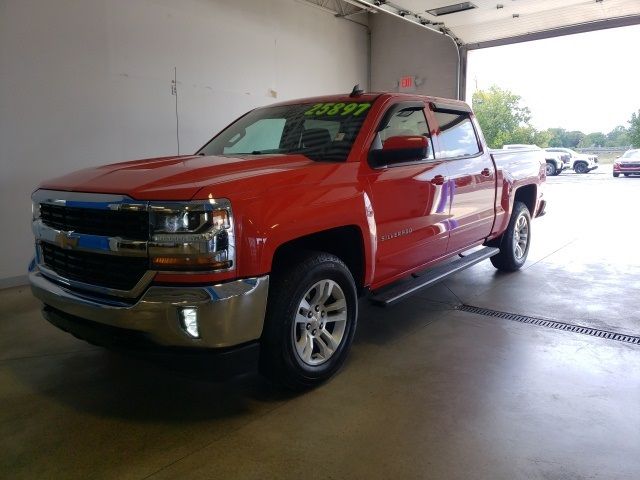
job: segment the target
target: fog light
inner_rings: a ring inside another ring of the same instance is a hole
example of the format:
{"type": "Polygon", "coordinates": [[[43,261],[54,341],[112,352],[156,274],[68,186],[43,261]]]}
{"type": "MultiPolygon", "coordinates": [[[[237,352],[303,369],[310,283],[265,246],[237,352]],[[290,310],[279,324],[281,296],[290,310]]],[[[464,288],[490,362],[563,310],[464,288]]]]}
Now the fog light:
{"type": "Polygon", "coordinates": [[[199,338],[199,330],[197,316],[197,308],[180,308],[179,311],[180,322],[181,326],[185,331],[189,335],[194,338],[199,338]]]}

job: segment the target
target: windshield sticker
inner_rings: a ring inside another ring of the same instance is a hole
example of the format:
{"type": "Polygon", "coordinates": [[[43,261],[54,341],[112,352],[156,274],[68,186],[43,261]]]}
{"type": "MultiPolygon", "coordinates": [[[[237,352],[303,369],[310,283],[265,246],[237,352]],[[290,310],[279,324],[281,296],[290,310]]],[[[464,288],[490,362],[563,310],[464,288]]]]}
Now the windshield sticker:
{"type": "Polygon", "coordinates": [[[340,141],[344,140],[345,136],[345,134],[344,132],[340,132],[336,134],[334,141],[340,141]]]}
{"type": "Polygon", "coordinates": [[[349,116],[359,116],[369,109],[372,105],[369,103],[318,103],[304,113],[307,116],[340,116],[344,117],[349,116]]]}

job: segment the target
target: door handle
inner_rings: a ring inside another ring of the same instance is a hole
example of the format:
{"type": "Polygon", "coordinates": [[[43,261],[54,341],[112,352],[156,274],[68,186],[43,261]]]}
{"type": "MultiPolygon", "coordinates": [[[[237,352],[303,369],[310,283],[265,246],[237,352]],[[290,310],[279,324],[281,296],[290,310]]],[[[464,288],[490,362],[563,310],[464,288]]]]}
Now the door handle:
{"type": "Polygon", "coordinates": [[[444,176],[442,175],[436,175],[436,176],[432,178],[430,182],[434,185],[443,185],[445,180],[444,176]]]}
{"type": "Polygon", "coordinates": [[[481,175],[487,177],[491,176],[491,170],[488,168],[486,168],[481,171],[481,175]]]}

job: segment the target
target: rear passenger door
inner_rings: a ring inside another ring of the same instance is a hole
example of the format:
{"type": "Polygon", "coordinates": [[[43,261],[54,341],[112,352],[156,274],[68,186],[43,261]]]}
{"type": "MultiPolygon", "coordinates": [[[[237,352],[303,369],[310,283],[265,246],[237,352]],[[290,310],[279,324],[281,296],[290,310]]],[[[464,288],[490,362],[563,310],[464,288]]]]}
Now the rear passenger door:
{"type": "Polygon", "coordinates": [[[449,176],[449,193],[451,201],[449,225],[450,231],[449,241],[447,249],[448,253],[458,251],[482,240],[490,234],[494,219],[496,172],[489,151],[484,151],[468,109],[463,106],[432,103],[430,106],[438,126],[435,138],[436,148],[436,158],[445,162],[449,176]]]}

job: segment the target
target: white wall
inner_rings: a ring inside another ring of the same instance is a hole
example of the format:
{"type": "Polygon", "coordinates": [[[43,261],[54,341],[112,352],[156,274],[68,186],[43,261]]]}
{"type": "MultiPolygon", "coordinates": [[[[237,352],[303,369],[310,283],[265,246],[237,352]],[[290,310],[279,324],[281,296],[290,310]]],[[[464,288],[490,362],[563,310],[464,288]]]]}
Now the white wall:
{"type": "Polygon", "coordinates": [[[87,166],[123,160],[176,153],[174,98],[169,91],[174,65],[177,69],[178,77],[181,153],[191,153],[231,120],[252,107],[284,99],[349,91],[355,83],[367,86],[367,38],[366,29],[294,0],[0,0],[0,224],[0,287],[22,282],[34,245],[30,230],[30,194],[41,180],[87,166]]]}
{"type": "Polygon", "coordinates": [[[372,33],[371,60],[371,77],[372,89],[376,91],[398,91],[397,82],[402,76],[415,76],[423,83],[416,88],[415,93],[456,99],[456,89],[458,56],[454,42],[449,38],[388,14],[374,14],[369,16],[372,33]]]}

